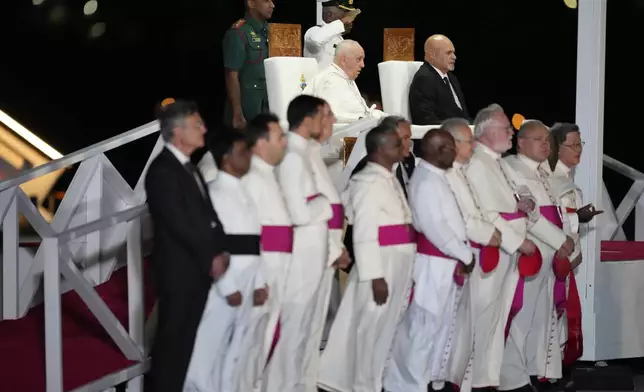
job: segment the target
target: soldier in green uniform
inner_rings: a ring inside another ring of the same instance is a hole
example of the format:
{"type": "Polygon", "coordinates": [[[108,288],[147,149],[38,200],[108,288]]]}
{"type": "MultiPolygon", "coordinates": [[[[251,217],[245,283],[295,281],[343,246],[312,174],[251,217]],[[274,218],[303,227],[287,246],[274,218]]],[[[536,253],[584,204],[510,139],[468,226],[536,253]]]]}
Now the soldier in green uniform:
{"type": "Polygon", "coordinates": [[[224,116],[224,124],[239,129],[245,128],[247,120],[250,120],[258,114],[268,111],[268,100],[263,60],[268,57],[268,25],[267,20],[271,18],[275,6],[272,0],[245,0],[247,11],[243,19],[238,20],[225,34],[223,42],[223,55],[225,71],[227,98],[224,116]]]}

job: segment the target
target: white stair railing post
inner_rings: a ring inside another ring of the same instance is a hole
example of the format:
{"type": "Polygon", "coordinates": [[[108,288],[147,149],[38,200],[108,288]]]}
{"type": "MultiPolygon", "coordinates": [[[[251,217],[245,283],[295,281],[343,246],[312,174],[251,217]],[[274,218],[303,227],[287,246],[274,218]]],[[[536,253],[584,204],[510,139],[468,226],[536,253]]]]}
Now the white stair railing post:
{"type": "Polygon", "coordinates": [[[2,319],[16,319],[18,316],[18,303],[19,275],[18,250],[19,240],[18,213],[16,197],[16,187],[5,190],[0,197],[3,212],[2,221],[2,238],[3,244],[2,267],[2,319]]]}
{"type": "MultiPolygon", "coordinates": [[[[145,319],[144,283],[143,260],[141,250],[141,218],[136,218],[128,223],[127,244],[127,271],[128,293],[129,331],[130,336],[134,342],[144,354],[146,356],[144,335],[145,319]]],[[[143,392],[143,375],[138,375],[128,382],[127,387],[127,392],[143,392]]]]}
{"type": "Polygon", "coordinates": [[[63,392],[62,367],[62,336],[61,313],[60,272],[58,238],[44,238],[41,245],[44,249],[44,271],[45,327],[46,377],[46,388],[47,392],[63,392]]]}

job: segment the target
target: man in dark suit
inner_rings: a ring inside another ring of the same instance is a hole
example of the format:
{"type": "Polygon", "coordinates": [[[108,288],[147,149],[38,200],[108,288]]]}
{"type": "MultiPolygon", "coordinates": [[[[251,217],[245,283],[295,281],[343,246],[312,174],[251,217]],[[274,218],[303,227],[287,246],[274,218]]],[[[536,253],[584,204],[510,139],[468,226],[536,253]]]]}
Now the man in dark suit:
{"type": "Polygon", "coordinates": [[[208,189],[199,172],[190,161],[190,155],[204,144],[205,126],[194,102],[172,100],[158,112],[162,136],[166,142],[165,147],[149,167],[145,182],[147,201],[153,223],[154,241],[151,259],[158,299],[158,323],[152,355],[152,366],[150,375],[153,391],[181,392],[192,353],[197,329],[212,282],[225,274],[229,259],[224,247],[224,232],[208,194],[208,189]]]}
{"type": "Polygon", "coordinates": [[[463,94],[458,81],[453,72],[456,59],[454,44],[444,35],[433,35],[427,39],[424,46],[425,56],[425,61],[415,75],[410,86],[409,97],[409,104],[412,123],[419,125],[428,125],[439,124],[446,119],[456,117],[470,119],[463,94]]]}
{"type": "MultiPolygon", "coordinates": [[[[396,177],[400,183],[406,197],[408,197],[407,189],[407,185],[412,175],[416,165],[415,157],[412,151],[411,128],[410,124],[405,118],[398,116],[387,116],[379,124],[386,127],[390,127],[396,130],[402,141],[402,154],[403,159],[393,167],[396,177]]],[[[345,232],[344,243],[347,250],[353,260],[353,246],[352,225],[348,225],[345,232]]],[[[351,176],[364,169],[368,162],[368,156],[364,156],[358,163],[352,171],[351,176]]],[[[351,264],[345,271],[349,271],[353,264],[351,264]]]]}

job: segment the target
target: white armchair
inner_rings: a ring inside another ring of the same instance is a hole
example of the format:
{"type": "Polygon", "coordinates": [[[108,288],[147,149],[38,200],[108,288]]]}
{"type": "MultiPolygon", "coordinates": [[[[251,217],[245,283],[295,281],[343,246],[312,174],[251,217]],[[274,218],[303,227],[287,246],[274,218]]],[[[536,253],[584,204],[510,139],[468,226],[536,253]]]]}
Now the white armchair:
{"type": "MultiPolygon", "coordinates": [[[[318,65],[316,59],[297,57],[274,57],[266,59],[264,63],[269,104],[269,109],[279,117],[283,128],[288,129],[288,123],[286,117],[288,106],[292,99],[301,94],[306,85],[318,72],[318,65]]],[[[340,181],[339,177],[343,169],[342,152],[345,137],[357,137],[360,132],[373,128],[377,124],[376,120],[367,119],[348,124],[335,124],[333,135],[323,148],[322,152],[336,184],[340,181]]]]}
{"type": "Polygon", "coordinates": [[[297,96],[301,94],[307,82],[311,80],[318,72],[318,64],[316,60],[312,58],[296,57],[272,57],[264,60],[266,82],[270,111],[278,116],[283,126],[286,128],[287,122],[287,109],[290,102],[297,96]]]}

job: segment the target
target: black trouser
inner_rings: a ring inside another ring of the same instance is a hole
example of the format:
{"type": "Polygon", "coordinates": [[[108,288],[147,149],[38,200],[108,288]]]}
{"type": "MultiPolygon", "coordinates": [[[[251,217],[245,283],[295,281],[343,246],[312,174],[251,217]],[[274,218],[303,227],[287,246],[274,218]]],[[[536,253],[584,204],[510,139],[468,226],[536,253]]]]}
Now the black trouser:
{"type": "Polygon", "coordinates": [[[182,392],[195,341],[197,331],[208,296],[208,288],[191,291],[180,291],[159,295],[158,302],[158,322],[152,352],[152,362],[149,376],[152,384],[152,391],[159,392],[182,392]]]}

